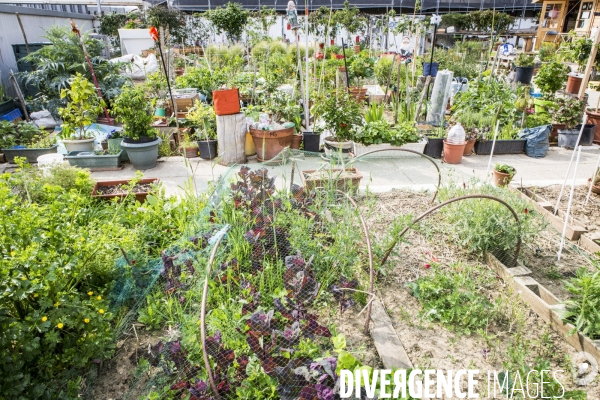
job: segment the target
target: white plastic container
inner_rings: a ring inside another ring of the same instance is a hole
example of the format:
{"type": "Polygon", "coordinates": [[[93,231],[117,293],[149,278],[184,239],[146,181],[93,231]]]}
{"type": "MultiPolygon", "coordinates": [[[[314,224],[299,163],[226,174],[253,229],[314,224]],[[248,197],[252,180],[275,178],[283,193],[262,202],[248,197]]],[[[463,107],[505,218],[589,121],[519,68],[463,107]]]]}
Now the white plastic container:
{"type": "Polygon", "coordinates": [[[458,123],[452,127],[449,131],[447,137],[447,142],[451,144],[461,144],[465,142],[465,140],[466,134],[464,129],[460,123],[458,123]]]}
{"type": "Polygon", "coordinates": [[[50,153],[52,154],[47,154],[37,157],[38,168],[42,171],[44,175],[48,174],[48,173],[52,167],[63,164],[64,162],[64,155],[56,153],[50,153]]]}

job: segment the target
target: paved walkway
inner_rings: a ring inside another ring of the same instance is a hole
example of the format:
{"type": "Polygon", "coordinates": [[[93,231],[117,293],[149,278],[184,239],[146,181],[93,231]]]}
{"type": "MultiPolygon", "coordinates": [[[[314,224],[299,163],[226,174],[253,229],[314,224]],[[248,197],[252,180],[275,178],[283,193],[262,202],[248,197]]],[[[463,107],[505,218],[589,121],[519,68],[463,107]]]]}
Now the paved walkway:
{"type": "MultiPolygon", "coordinates": [[[[399,156],[397,152],[383,152],[382,157],[356,160],[353,164],[362,174],[361,188],[377,192],[387,191],[393,188],[429,189],[434,187],[438,178],[436,168],[428,161],[415,155],[399,156]]],[[[192,190],[204,191],[221,177],[233,176],[240,166],[226,167],[199,158],[187,159],[180,157],[170,157],[160,160],[156,168],[144,172],[144,176],[160,178],[168,194],[182,193],[185,187],[193,182],[192,190]]],[[[573,151],[552,146],[546,157],[541,159],[529,158],[525,154],[513,155],[501,155],[493,157],[491,168],[497,163],[506,163],[518,169],[513,184],[528,186],[545,186],[563,183],[573,151]]],[[[450,165],[436,161],[445,178],[449,173],[465,179],[469,177],[485,179],[489,156],[474,155],[463,158],[461,165],[450,165]]],[[[600,147],[594,146],[583,147],[577,173],[576,185],[586,184],[588,178],[592,176],[600,153],[600,147]]],[[[261,164],[254,159],[250,159],[247,165],[254,169],[263,167],[268,169],[271,176],[275,176],[278,187],[289,187],[292,180],[292,162],[277,166],[261,164]]],[[[313,170],[326,167],[328,163],[318,157],[309,157],[301,154],[294,157],[295,163],[293,183],[301,183],[299,170],[313,170]]],[[[122,171],[110,172],[93,172],[94,179],[103,180],[134,177],[135,171],[130,163],[122,171]]],[[[573,167],[569,179],[569,185],[572,180],[573,167]]]]}

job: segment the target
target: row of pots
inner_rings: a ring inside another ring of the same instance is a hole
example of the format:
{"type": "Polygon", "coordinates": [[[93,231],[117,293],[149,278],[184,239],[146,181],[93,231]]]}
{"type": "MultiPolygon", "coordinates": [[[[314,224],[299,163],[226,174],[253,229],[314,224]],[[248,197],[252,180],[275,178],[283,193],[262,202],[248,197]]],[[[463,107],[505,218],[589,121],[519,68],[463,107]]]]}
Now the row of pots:
{"type": "MultiPolygon", "coordinates": [[[[516,67],[515,72],[515,78],[516,82],[526,85],[530,85],[534,74],[534,67],[516,67]]],[[[578,94],[582,83],[583,77],[569,74],[568,77],[565,92],[572,94],[578,94]]]]}

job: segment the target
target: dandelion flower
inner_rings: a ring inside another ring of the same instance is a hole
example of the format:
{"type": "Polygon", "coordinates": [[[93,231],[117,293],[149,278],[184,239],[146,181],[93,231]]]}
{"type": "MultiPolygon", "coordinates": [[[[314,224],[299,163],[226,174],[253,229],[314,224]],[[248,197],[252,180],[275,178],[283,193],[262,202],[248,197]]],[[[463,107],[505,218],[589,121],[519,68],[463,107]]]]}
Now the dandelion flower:
{"type": "Polygon", "coordinates": [[[87,318],[85,318],[84,321],[86,324],[90,322],[91,321],[87,318]]]}
{"type": "Polygon", "coordinates": [[[99,309],[99,313],[102,314],[104,314],[104,310],[103,309],[99,309]]]}
{"type": "Polygon", "coordinates": [[[11,257],[13,257],[17,254],[16,253],[15,251],[11,251],[10,253],[11,257]]]}
{"type": "Polygon", "coordinates": [[[97,300],[101,300],[103,298],[101,296],[97,296],[97,300]]]}
{"type": "Polygon", "coordinates": [[[57,302],[53,305],[56,307],[58,307],[60,303],[58,302],[57,302]]]}
{"type": "Polygon", "coordinates": [[[46,322],[48,318],[45,316],[42,317],[42,322],[46,322]]]}
{"type": "Polygon", "coordinates": [[[59,329],[62,329],[64,325],[62,324],[64,323],[58,323],[57,326],[59,329]]]}
{"type": "Polygon", "coordinates": [[[28,278],[25,277],[22,277],[21,280],[24,281],[28,278]]]}
{"type": "Polygon", "coordinates": [[[86,238],[82,237],[80,239],[82,242],[86,240],[84,239],[86,238]]]}
{"type": "Polygon", "coordinates": [[[87,293],[90,297],[91,296],[93,295],[93,292],[91,291],[87,293]]]}

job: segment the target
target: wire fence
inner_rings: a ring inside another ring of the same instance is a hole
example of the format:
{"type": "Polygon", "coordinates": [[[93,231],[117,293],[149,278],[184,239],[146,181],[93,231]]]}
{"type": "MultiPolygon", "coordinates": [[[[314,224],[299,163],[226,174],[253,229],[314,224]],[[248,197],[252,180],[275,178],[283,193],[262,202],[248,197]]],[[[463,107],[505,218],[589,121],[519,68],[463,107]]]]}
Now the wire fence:
{"type": "MultiPolygon", "coordinates": [[[[419,155],[390,153],[366,155],[353,160],[324,160],[321,155],[292,150],[254,170],[244,166],[233,166],[216,184],[206,207],[194,223],[200,229],[164,251],[161,258],[134,266],[126,253],[117,263],[119,274],[112,297],[113,307],[124,310],[114,333],[119,343],[113,359],[88,376],[85,398],[106,398],[106,387],[92,381],[115,370],[125,359],[135,371],[115,387],[121,399],[152,398],[229,399],[237,398],[328,399],[339,389],[338,363],[343,362],[337,321],[346,313],[360,314],[363,332],[368,329],[370,304],[375,295],[374,282],[382,266],[395,260],[397,244],[405,240],[404,234],[431,219],[443,218],[453,229],[445,231],[449,245],[462,243],[465,252],[476,248],[492,254],[508,267],[529,266],[538,271],[553,267],[560,238],[557,232],[543,223],[530,205],[504,189],[493,188],[419,155]],[[402,210],[391,210],[395,222],[381,232],[369,228],[370,202],[377,201],[370,189],[379,191],[414,190],[426,193],[427,204],[420,204],[421,213],[407,216],[402,210]]],[[[591,266],[589,257],[572,244],[564,251],[568,265],[591,266]]]]}

